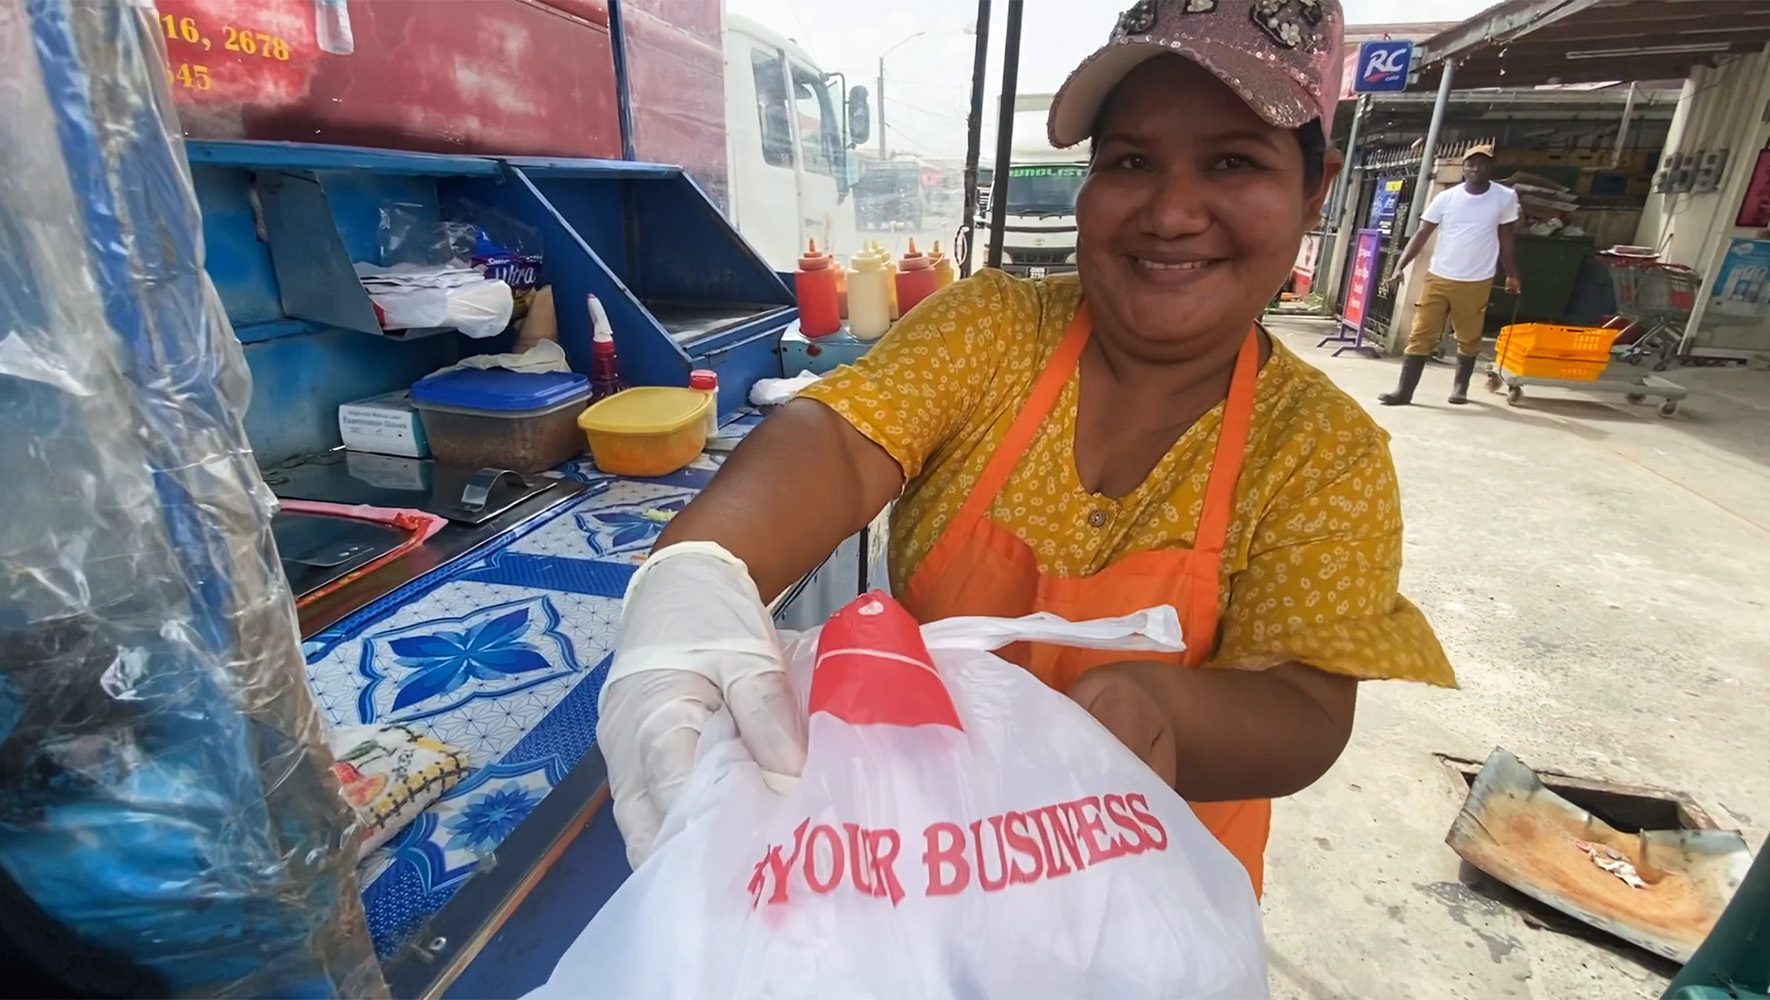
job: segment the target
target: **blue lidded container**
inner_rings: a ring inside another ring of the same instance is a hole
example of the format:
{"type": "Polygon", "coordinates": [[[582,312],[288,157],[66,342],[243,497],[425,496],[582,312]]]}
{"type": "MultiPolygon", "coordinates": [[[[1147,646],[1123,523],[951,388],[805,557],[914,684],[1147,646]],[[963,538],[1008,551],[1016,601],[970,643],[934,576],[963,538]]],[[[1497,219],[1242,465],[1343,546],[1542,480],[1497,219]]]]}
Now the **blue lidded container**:
{"type": "Polygon", "coordinates": [[[524,473],[540,472],[557,466],[582,453],[587,441],[575,422],[589,402],[591,391],[588,378],[582,374],[522,372],[499,369],[462,369],[429,376],[412,385],[411,399],[421,418],[433,455],[440,463],[471,468],[502,468],[524,473]]]}

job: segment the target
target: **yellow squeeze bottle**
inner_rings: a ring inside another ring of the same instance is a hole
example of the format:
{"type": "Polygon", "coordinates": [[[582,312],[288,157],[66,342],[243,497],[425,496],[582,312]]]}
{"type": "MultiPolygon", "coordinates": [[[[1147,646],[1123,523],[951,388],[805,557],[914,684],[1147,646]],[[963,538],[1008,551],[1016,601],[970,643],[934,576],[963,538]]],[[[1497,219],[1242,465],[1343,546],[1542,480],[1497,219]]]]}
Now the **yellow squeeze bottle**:
{"type": "Polygon", "coordinates": [[[901,317],[896,281],[898,270],[897,262],[887,250],[875,240],[872,246],[873,252],[883,258],[887,281],[889,304],[889,319],[894,322],[901,317]]]}
{"type": "Polygon", "coordinates": [[[930,257],[936,274],[936,287],[940,288],[952,284],[955,280],[955,270],[951,259],[942,252],[939,241],[935,241],[930,257]]]}

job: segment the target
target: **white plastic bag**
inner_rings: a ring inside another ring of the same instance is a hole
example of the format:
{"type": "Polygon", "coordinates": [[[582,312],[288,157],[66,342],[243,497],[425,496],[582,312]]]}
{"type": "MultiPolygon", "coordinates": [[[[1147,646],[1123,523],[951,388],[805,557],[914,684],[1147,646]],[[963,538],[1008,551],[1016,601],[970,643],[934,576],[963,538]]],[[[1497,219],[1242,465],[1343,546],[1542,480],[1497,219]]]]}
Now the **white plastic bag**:
{"type": "Polygon", "coordinates": [[[1180,647],[1174,610],[1160,607],[1122,620],[1072,624],[1049,615],[1020,620],[955,619],[921,628],[890,598],[873,594],[847,607],[822,630],[788,642],[788,673],[810,710],[809,757],[801,781],[785,796],[768,789],[722,712],[703,731],[699,760],[650,857],[610,900],[566,953],[536,997],[1081,997],[1265,997],[1265,953],[1259,913],[1246,870],[1202,827],[1184,801],[1079,706],[988,651],[1021,640],[1146,652],[1180,647]]]}

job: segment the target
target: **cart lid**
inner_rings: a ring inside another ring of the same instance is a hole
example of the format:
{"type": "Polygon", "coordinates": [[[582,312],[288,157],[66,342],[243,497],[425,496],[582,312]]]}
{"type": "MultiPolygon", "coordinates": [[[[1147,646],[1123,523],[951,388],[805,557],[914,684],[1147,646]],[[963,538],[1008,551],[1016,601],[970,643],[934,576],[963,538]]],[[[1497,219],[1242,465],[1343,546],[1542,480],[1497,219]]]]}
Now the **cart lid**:
{"type": "Polygon", "coordinates": [[[463,369],[428,376],[412,386],[411,395],[414,404],[504,413],[546,409],[588,397],[591,389],[586,375],[568,372],[558,373],[520,372],[503,369],[463,369]]]}

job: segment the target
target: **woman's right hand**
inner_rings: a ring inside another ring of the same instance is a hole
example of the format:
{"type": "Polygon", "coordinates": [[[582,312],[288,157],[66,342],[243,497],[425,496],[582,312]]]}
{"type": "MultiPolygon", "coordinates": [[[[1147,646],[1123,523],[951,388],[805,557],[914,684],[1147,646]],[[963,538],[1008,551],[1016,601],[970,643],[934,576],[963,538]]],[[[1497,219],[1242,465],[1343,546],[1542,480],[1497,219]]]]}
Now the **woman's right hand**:
{"type": "Polygon", "coordinates": [[[717,544],[690,542],[661,549],[635,574],[628,592],[613,663],[601,695],[597,742],[608,768],[615,817],[635,869],[651,853],[656,835],[694,765],[702,726],[720,708],[729,708],[743,743],[765,774],[797,777],[804,767],[806,723],[786,674],[772,621],[744,564],[717,544]]]}

